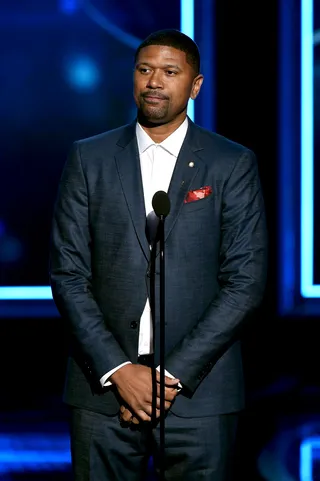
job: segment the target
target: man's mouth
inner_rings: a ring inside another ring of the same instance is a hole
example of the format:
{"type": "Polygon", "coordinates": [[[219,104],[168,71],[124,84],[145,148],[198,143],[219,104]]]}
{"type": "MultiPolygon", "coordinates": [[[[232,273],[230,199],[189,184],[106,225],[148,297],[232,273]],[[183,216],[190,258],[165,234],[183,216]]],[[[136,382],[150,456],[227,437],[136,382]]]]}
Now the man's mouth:
{"type": "Polygon", "coordinates": [[[165,96],[156,94],[150,94],[152,93],[143,95],[143,98],[146,100],[167,100],[167,98],[165,96]]]}

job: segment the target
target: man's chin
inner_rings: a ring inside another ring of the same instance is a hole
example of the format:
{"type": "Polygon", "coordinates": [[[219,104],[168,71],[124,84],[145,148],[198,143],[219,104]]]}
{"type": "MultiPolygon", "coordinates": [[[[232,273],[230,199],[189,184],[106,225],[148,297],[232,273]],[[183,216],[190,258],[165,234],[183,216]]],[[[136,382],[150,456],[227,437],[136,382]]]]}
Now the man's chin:
{"type": "Polygon", "coordinates": [[[148,122],[155,123],[160,123],[165,121],[168,113],[154,109],[147,108],[149,109],[144,109],[140,112],[141,116],[147,120],[148,122]]]}

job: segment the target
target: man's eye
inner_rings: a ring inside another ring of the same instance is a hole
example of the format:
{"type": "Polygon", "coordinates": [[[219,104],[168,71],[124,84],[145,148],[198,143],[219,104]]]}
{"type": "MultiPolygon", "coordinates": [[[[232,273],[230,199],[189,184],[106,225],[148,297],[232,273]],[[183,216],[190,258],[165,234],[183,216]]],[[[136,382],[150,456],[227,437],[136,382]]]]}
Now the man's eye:
{"type": "Polygon", "coordinates": [[[147,73],[149,72],[149,69],[147,68],[140,68],[140,73],[144,73],[142,74],[147,73]]]}
{"type": "Polygon", "coordinates": [[[176,72],[171,70],[167,70],[167,74],[170,76],[174,76],[176,73],[176,72]]]}

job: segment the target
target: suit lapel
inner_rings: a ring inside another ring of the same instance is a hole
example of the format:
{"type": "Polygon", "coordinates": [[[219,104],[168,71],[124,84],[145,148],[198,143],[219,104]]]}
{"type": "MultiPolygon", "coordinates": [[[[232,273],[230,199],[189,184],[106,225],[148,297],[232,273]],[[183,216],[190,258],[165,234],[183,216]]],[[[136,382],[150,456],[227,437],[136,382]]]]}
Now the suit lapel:
{"type": "Polygon", "coordinates": [[[201,146],[198,144],[196,132],[197,128],[189,119],[189,125],[185,140],[180,151],[169,187],[168,194],[171,204],[170,212],[165,222],[165,240],[167,239],[177,219],[188,191],[193,180],[199,172],[200,170],[204,169],[203,161],[198,157],[197,152],[203,150],[201,146]]]}
{"type": "MultiPolygon", "coordinates": [[[[127,126],[117,144],[121,148],[115,157],[117,167],[123,191],[125,197],[135,231],[141,247],[147,260],[149,260],[150,254],[150,250],[146,236],[145,230],[146,226],[146,215],[144,201],[144,196],[140,163],[135,130],[135,121],[127,126]]],[[[170,212],[165,222],[165,240],[167,239],[178,217],[188,191],[193,180],[199,172],[205,168],[202,160],[198,155],[199,151],[203,150],[198,141],[198,129],[193,122],[189,119],[189,125],[187,133],[178,157],[169,187],[168,194],[170,200],[171,206],[170,212]]]]}
{"type": "Polygon", "coordinates": [[[145,231],[146,225],[146,218],[142,180],[139,156],[135,132],[135,122],[127,127],[117,144],[122,148],[115,157],[117,167],[123,191],[125,197],[135,231],[141,247],[147,260],[149,259],[150,253],[150,249],[147,240],[145,231]]]}

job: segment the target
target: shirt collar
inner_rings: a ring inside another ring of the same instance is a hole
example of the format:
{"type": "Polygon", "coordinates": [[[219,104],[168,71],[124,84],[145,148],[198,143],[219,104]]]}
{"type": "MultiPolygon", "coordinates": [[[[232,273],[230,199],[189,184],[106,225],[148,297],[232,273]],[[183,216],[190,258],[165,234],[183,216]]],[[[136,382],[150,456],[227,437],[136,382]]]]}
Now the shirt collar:
{"type": "Polygon", "coordinates": [[[140,155],[146,151],[151,145],[159,145],[167,151],[173,156],[178,157],[179,153],[187,132],[188,126],[188,121],[187,116],[182,124],[168,137],[162,142],[158,144],[155,143],[144,130],[138,122],[136,124],[136,132],[139,154],[140,155]]]}

